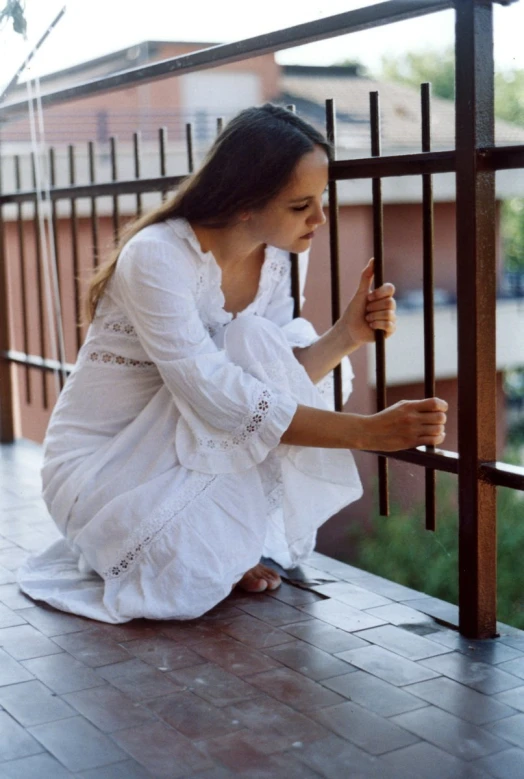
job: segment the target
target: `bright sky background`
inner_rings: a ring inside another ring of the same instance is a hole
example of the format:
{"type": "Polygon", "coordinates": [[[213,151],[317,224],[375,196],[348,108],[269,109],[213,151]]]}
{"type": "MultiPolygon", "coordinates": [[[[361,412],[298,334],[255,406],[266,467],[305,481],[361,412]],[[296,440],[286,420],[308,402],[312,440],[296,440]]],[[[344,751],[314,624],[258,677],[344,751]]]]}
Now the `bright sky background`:
{"type": "MultiPolygon", "coordinates": [[[[26,0],[26,17],[28,21],[28,41],[14,33],[10,24],[0,32],[0,85],[6,84],[61,8],[66,5],[66,13],[31,64],[31,74],[42,75],[120,49],[147,39],[223,42],[238,40],[350,10],[375,4],[373,0],[264,0],[260,3],[243,0],[195,0],[183,3],[176,0],[149,0],[141,4],[127,0],[26,0]]],[[[383,54],[400,54],[409,50],[445,47],[453,42],[453,11],[446,11],[439,14],[288,50],[277,55],[280,63],[330,65],[347,58],[357,59],[372,68],[378,65],[383,54]]],[[[497,69],[524,68],[524,48],[522,41],[524,26],[524,0],[508,7],[495,6],[495,55],[497,69]]]]}

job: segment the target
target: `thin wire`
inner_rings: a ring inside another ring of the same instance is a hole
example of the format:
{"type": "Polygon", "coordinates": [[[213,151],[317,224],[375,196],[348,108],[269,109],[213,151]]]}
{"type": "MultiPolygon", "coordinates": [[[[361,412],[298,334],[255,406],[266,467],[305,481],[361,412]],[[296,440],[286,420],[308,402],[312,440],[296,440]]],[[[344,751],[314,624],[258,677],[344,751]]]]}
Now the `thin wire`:
{"type": "MultiPolygon", "coordinates": [[[[29,78],[27,85],[31,140],[35,163],[35,173],[37,213],[39,223],[41,251],[46,300],[48,324],[51,344],[60,363],[60,371],[63,383],[66,378],[64,333],[62,323],[62,315],[59,291],[56,249],[50,208],[51,200],[45,143],[45,131],[39,77],[34,79],[34,93],[33,89],[33,81],[29,78]],[[35,120],[35,102],[37,118],[35,120]]],[[[54,373],[58,395],[61,392],[58,374],[54,373]]]]}

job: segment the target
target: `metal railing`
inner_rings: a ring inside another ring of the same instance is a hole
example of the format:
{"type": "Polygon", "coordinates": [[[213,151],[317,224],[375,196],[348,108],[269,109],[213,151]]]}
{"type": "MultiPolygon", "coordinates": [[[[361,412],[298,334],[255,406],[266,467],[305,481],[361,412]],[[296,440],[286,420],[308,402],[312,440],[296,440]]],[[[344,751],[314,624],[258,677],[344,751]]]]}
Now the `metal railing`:
{"type": "MultiPolygon", "coordinates": [[[[495,320],[496,306],[495,249],[495,171],[524,167],[524,146],[494,147],[493,75],[493,10],[491,0],[394,0],[237,43],[216,47],[118,74],[42,97],[46,106],[151,80],[212,67],[289,47],[453,8],[456,16],[456,147],[454,151],[432,152],[429,133],[430,101],[428,86],[422,88],[421,153],[381,157],[379,96],[375,93],[370,97],[371,133],[370,157],[353,160],[329,160],[330,237],[333,321],[340,315],[339,283],[337,182],[359,178],[370,179],[373,185],[374,250],[377,285],[384,278],[381,180],[389,176],[422,176],[425,378],[426,395],[435,393],[433,313],[433,218],[432,175],[441,172],[456,174],[457,247],[457,272],[459,435],[458,454],[427,447],[379,455],[379,487],[381,512],[388,513],[388,459],[392,458],[426,468],[427,529],[435,528],[435,471],[445,471],[459,475],[459,595],[460,631],[468,637],[488,637],[496,634],[496,486],[524,490],[524,469],[496,462],[496,402],[495,320]]],[[[27,229],[24,208],[31,203],[35,247],[40,243],[36,184],[23,190],[18,176],[16,191],[0,194],[0,214],[6,207],[17,208],[18,275],[22,298],[23,351],[13,351],[9,332],[8,277],[4,250],[7,221],[0,219],[0,415],[2,441],[12,441],[14,396],[12,365],[24,367],[26,397],[30,397],[33,371],[41,373],[43,403],[48,402],[48,376],[61,367],[49,354],[51,345],[43,335],[46,325],[43,280],[37,275],[38,344],[35,351],[27,321],[31,293],[25,281],[27,229]]],[[[70,151],[70,186],[52,187],[53,225],[58,245],[56,207],[60,200],[70,202],[71,248],[74,270],[71,286],[75,321],[80,317],[79,270],[79,218],[74,204],[83,197],[91,204],[88,219],[93,247],[92,266],[97,264],[100,245],[98,199],[112,198],[109,232],[116,236],[120,227],[119,196],[133,194],[139,213],[143,193],[164,193],[184,178],[166,175],[165,134],[159,133],[159,177],[140,180],[139,138],[134,140],[135,178],[118,181],[116,141],[111,141],[112,182],[96,184],[94,179],[93,144],[89,145],[91,183],[75,184],[74,149],[70,151]]],[[[382,335],[377,336],[377,410],[386,406],[385,353],[382,335]]],[[[327,101],[327,135],[335,141],[335,113],[332,101],[327,101]]],[[[192,170],[192,135],[188,127],[188,171],[192,170]]],[[[24,108],[21,102],[1,109],[10,116],[24,108]]],[[[335,383],[336,407],[341,408],[340,372],[335,383]]],[[[72,355],[84,336],[81,325],[77,325],[72,355]]],[[[297,291],[297,265],[293,261],[293,290],[297,291]]],[[[295,314],[300,313],[296,294],[295,314]]]]}

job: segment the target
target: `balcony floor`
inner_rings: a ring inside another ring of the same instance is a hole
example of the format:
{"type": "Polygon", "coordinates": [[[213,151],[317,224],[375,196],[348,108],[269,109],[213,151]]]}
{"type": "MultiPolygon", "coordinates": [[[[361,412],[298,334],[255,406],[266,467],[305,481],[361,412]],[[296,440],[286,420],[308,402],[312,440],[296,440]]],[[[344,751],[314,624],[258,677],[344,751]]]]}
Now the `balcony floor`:
{"type": "Polygon", "coordinates": [[[0,777],[8,779],[82,777],[105,779],[153,777],[219,779],[236,776],[281,779],[380,777],[384,779],[479,779],[524,776],[524,632],[502,626],[500,639],[484,642],[466,641],[447,625],[456,622],[456,608],[376,576],[317,554],[275,593],[251,596],[235,593],[202,619],[190,622],[152,622],[140,620],[118,626],[104,625],[37,605],[18,592],[14,571],[29,551],[40,549],[57,535],[39,497],[40,447],[26,442],[0,447],[0,777]]]}

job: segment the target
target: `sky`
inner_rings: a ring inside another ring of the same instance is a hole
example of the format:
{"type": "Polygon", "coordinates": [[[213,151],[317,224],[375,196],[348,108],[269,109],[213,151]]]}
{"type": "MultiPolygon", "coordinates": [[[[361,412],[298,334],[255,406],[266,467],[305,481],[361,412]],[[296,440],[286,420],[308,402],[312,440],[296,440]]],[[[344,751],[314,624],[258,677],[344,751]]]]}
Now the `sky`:
{"type": "MultiPolygon", "coordinates": [[[[194,0],[190,3],[173,0],[149,0],[145,3],[135,3],[128,0],[26,0],[26,16],[28,23],[27,41],[13,31],[10,24],[0,31],[0,85],[6,84],[62,7],[66,5],[66,12],[42,47],[21,79],[55,71],[149,39],[192,41],[230,42],[362,7],[375,4],[374,0],[266,0],[256,3],[239,0],[194,0]]],[[[331,65],[347,59],[358,60],[371,69],[377,68],[383,55],[442,48],[453,43],[453,11],[446,11],[438,14],[287,50],[277,54],[277,60],[283,64],[331,65]]],[[[524,48],[521,43],[524,26],[524,0],[520,0],[510,7],[494,6],[496,69],[524,68],[524,48]]],[[[0,8],[4,8],[5,0],[0,0],[0,8]]]]}

